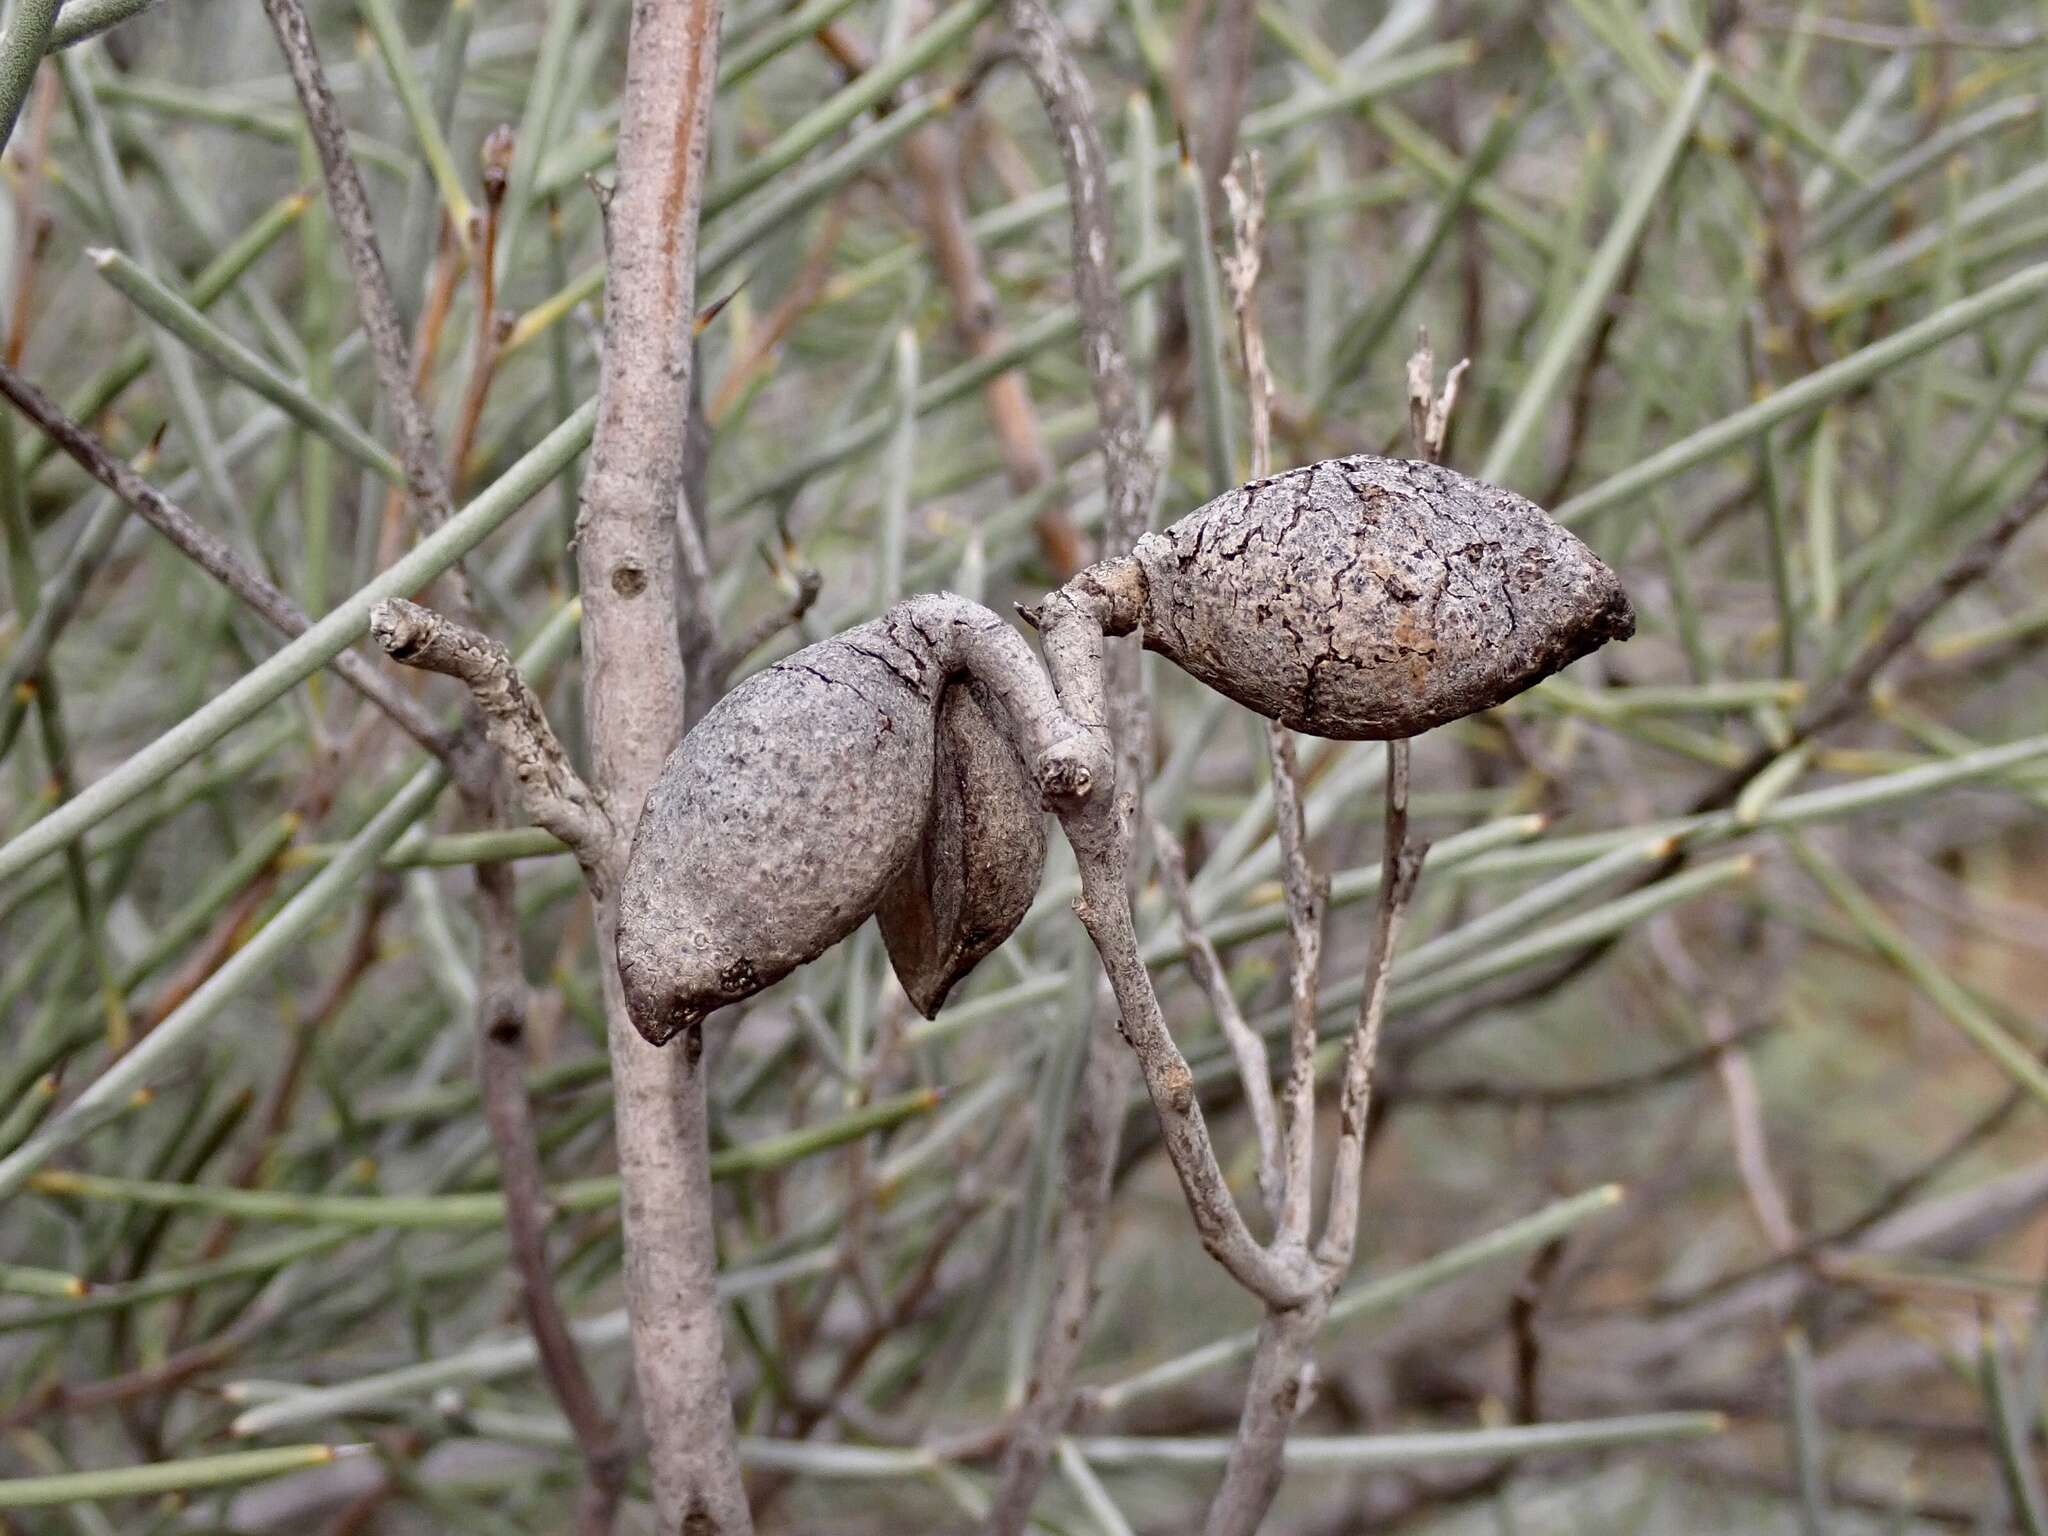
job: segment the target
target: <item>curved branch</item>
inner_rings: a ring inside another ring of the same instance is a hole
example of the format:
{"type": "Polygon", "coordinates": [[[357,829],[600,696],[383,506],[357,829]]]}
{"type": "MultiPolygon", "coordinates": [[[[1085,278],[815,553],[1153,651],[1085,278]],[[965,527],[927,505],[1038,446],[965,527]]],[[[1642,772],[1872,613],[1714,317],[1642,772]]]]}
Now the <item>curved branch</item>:
{"type": "Polygon", "coordinates": [[[619,836],[602,800],[572,768],[536,697],[503,645],[430,609],[403,599],[391,599],[377,605],[370,618],[371,633],[381,647],[400,664],[456,678],[470,689],[490,744],[503,756],[516,777],[529,817],[568,846],[594,880],[600,878],[619,836]]]}

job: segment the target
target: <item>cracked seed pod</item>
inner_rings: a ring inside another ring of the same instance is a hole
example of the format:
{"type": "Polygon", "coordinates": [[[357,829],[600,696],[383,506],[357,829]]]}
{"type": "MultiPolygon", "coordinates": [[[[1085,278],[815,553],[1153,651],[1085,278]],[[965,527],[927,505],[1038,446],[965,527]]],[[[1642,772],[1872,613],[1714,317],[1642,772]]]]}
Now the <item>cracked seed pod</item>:
{"type": "Polygon", "coordinates": [[[1361,456],[1319,462],[1230,492],[1135,546],[1147,587],[1142,617],[1144,644],[1246,707],[1304,733],[1339,739],[1402,739],[1503,702],[1606,642],[1633,634],[1634,613],[1615,576],[1584,544],[1526,499],[1432,464],[1361,456]]]}
{"type": "Polygon", "coordinates": [[[946,689],[940,707],[931,800],[918,851],[883,896],[878,915],[882,936],[893,966],[909,998],[925,1018],[935,1017],[951,988],[1008,938],[1027,912],[1040,884],[1046,849],[1045,816],[1029,771],[989,716],[977,684],[957,682],[946,689]]]}
{"type": "Polygon", "coordinates": [[[910,598],[876,620],[802,650],[745,681],[707,714],[673,752],[643,809],[620,894],[617,957],[629,1011],[639,1032],[658,1045],[717,1009],[764,989],[853,932],[886,905],[884,930],[907,991],[925,1011],[1016,926],[1036,889],[1044,853],[1041,796],[1087,794],[1093,771],[1087,733],[1061,713],[1050,685],[1021,635],[986,609],[956,596],[910,598]],[[1008,742],[1028,744],[1031,771],[1008,742]]]}

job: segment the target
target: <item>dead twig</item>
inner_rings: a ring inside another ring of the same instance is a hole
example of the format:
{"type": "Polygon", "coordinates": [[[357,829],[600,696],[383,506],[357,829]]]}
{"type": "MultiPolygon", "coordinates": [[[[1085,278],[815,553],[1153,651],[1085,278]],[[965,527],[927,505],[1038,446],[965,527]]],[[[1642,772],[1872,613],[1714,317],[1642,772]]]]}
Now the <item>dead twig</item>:
{"type": "MultiPolygon", "coordinates": [[[[96,481],[111,491],[190,560],[279,632],[294,638],[310,627],[310,619],[289,596],[248,566],[225,542],[164,496],[12,367],[0,362],[0,392],[96,481]]],[[[455,735],[439,724],[417,701],[395,687],[357,652],[344,650],[331,663],[338,674],[425,749],[443,761],[453,761],[457,746],[455,735]]]]}
{"type": "Polygon", "coordinates": [[[1234,1058],[1259,1152],[1259,1188],[1270,1218],[1279,1223],[1287,1184],[1283,1169],[1278,1120],[1272,1090],[1271,1069],[1262,1036],[1248,1025],[1230,987],[1227,970],[1203,928],[1190,893],[1183,851],[1167,829],[1154,818],[1147,825],[1163,881],[1178,913],[1186,947],[1186,963],[1206,995],[1234,1058]]]}
{"type": "MultiPolygon", "coordinates": [[[[1097,414],[1105,480],[1104,554],[1123,554],[1144,534],[1150,517],[1155,468],[1145,450],[1117,280],[1116,221],[1092,93],[1060,24],[1041,0],[1006,0],[1005,19],[1053,129],[1070,195],[1071,255],[1083,342],[1097,414]]],[[[985,1528],[990,1536],[1019,1536],[1050,1465],[1053,1441],[1072,1413],[1074,1387],[1129,1089],[1130,1061],[1104,1020],[1091,1031],[1083,1075],[1062,1147],[1063,1203],[1055,1228],[1051,1288],[1034,1348],[1029,1390],[1003,1454],[985,1528]]],[[[1135,644],[1127,639],[1105,652],[1104,632],[1081,617],[1063,687],[1079,687],[1082,698],[1061,700],[1078,720],[1106,722],[1115,764],[1114,786],[1104,785],[1093,798],[1093,886],[1083,905],[1098,912],[1106,901],[1120,909],[1129,928],[1129,833],[1147,765],[1151,726],[1135,644]]],[[[1048,661],[1068,642],[1045,636],[1048,661]]]]}
{"type": "Polygon", "coordinates": [[[381,602],[371,615],[371,634],[387,653],[402,664],[456,678],[469,689],[489,741],[513,771],[532,821],[563,840],[595,879],[601,879],[620,837],[603,801],[571,766],[535,695],[501,644],[436,612],[401,598],[381,602]]]}
{"type": "Polygon", "coordinates": [[[411,358],[390,286],[363,182],[348,143],[347,130],[317,52],[302,0],[262,0],[295,86],[320,162],[334,222],[356,290],[357,303],[383,401],[398,435],[401,461],[419,522],[429,530],[438,527],[451,512],[451,497],[435,444],[432,424],[412,383],[411,358]]]}

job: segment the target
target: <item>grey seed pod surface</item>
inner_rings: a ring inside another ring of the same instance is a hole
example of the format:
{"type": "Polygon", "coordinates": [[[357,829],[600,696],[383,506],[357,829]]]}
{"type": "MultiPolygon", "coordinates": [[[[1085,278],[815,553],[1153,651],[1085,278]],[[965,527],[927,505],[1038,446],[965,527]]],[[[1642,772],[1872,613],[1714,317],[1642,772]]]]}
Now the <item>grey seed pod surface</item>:
{"type": "Polygon", "coordinates": [[[918,848],[931,797],[936,707],[944,679],[915,635],[886,616],[809,647],[747,679],[710,710],[674,751],[643,808],[621,893],[617,953],[630,1014],[643,1035],[658,1044],[720,1007],[769,986],[842,939],[867,919],[918,848]]]}
{"type": "Polygon", "coordinates": [[[1014,932],[1028,910],[1040,884],[1047,845],[1044,810],[1030,772],[992,720],[978,683],[948,685],[940,706],[931,800],[918,851],[885,893],[877,913],[883,941],[906,994],[924,1017],[934,1018],[952,987],[1014,932]]]}
{"type": "Polygon", "coordinates": [[[1402,739],[1501,703],[1603,644],[1634,633],[1634,612],[1615,575],[1582,543],[1530,501],[1425,462],[1358,456],[1315,463],[1232,491],[1139,543],[1133,552],[1145,576],[1144,644],[1233,699],[1300,732],[1339,739],[1402,739]]]}

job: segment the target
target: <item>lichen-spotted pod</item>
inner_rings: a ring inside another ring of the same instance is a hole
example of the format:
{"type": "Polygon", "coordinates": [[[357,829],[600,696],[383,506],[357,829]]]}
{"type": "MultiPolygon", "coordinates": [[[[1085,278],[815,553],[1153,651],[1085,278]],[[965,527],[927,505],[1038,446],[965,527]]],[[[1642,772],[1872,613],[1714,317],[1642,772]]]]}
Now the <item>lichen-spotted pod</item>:
{"type": "Polygon", "coordinates": [[[1314,463],[1231,491],[1138,543],[1131,556],[1144,586],[1137,619],[1145,645],[1244,706],[1307,734],[1342,739],[1403,739],[1505,701],[1605,643],[1634,633],[1634,612],[1614,573],[1584,544],[1527,499],[1430,463],[1358,456],[1314,463]]]}

